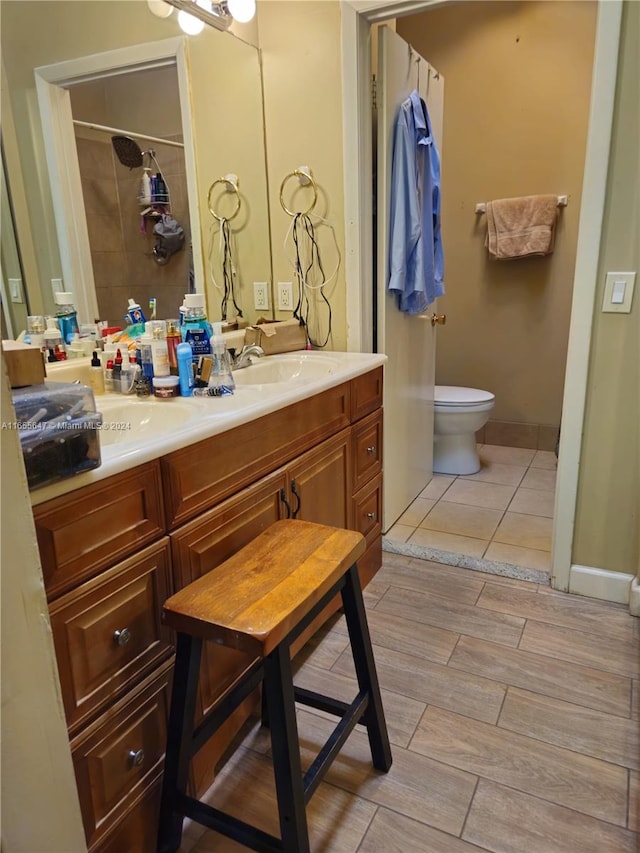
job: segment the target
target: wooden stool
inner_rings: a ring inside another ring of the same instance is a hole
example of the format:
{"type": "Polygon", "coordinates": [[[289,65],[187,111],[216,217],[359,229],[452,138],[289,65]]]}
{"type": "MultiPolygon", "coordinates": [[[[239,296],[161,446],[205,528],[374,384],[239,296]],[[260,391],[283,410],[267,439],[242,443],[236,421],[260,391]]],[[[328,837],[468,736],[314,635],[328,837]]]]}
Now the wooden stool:
{"type": "Polygon", "coordinates": [[[277,521],[227,561],[168,599],[163,608],[163,622],[177,631],[177,645],[158,837],[158,853],[172,853],[180,847],[184,815],[255,850],[306,853],[310,850],[305,806],[357,722],[366,725],[374,768],[388,772],[392,760],[356,563],[366,549],[362,534],[299,520],[277,521]],[[189,760],[262,680],[264,708],[270,729],[281,839],[186,795],[189,760]],[[337,593],[341,593],[359,687],[357,698],[350,704],[293,686],[290,646],[337,593]],[[255,661],[194,730],[193,724],[203,639],[255,654],[255,661]],[[295,711],[295,701],[342,717],[303,779],[295,711]]]}

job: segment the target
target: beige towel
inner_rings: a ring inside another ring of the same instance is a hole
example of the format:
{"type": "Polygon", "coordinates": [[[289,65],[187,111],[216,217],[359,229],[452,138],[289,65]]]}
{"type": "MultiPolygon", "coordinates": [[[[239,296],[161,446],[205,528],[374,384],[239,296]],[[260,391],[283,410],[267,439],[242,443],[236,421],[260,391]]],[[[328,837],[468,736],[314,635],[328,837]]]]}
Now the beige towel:
{"type": "Polygon", "coordinates": [[[495,200],[487,203],[487,233],[485,244],[492,256],[497,259],[514,259],[536,255],[547,255],[553,251],[555,228],[557,216],[557,195],[537,195],[533,196],[495,200]]]}

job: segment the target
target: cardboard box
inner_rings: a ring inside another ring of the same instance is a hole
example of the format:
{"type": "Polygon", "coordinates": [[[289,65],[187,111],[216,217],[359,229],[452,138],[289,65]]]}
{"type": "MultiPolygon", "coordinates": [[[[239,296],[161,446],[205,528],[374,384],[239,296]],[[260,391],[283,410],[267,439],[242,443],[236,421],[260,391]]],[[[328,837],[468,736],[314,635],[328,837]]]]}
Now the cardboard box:
{"type": "Polygon", "coordinates": [[[3,359],[5,362],[11,388],[18,388],[45,383],[45,367],[42,353],[39,348],[11,340],[2,340],[3,359]]]}
{"type": "Polygon", "coordinates": [[[301,325],[297,319],[278,322],[258,322],[245,330],[245,345],[257,344],[263,349],[266,355],[306,349],[307,345],[307,337],[305,327],[301,325]]]}

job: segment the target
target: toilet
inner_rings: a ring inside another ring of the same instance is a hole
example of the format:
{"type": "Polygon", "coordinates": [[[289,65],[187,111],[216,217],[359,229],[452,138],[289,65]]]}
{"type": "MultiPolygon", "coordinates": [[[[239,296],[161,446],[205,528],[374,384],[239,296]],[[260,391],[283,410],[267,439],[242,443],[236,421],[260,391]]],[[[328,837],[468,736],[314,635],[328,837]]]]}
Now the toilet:
{"type": "Polygon", "coordinates": [[[460,475],[473,474],[480,470],[480,462],[477,450],[475,434],[487,421],[495,402],[495,394],[482,390],[464,387],[436,385],[434,397],[434,438],[433,473],[460,475]]]}

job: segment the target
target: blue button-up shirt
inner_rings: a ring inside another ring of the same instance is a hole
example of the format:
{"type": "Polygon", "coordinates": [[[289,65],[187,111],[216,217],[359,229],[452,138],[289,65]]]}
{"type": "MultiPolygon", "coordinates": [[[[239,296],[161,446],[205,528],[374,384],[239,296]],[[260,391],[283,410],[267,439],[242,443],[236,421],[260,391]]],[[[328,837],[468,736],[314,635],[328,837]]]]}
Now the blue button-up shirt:
{"type": "Polygon", "coordinates": [[[443,274],[443,254],[440,226],[440,160],[426,105],[415,89],[402,104],[397,117],[394,132],[391,191],[389,262],[389,290],[399,293],[399,309],[411,314],[421,313],[439,296],[444,295],[443,274]]]}

